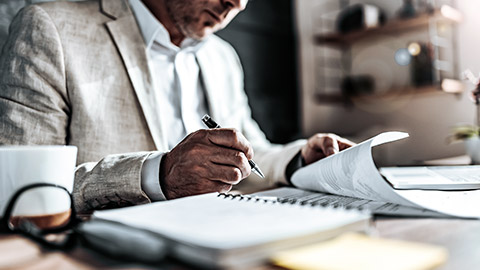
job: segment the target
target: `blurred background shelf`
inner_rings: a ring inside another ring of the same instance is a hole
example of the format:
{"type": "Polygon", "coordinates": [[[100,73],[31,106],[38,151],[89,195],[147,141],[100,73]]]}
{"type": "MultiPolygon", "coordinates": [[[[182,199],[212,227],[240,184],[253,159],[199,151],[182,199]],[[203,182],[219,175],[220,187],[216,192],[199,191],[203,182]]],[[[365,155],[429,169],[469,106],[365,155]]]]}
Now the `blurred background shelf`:
{"type": "MultiPolygon", "coordinates": [[[[411,97],[419,94],[432,93],[453,93],[457,94],[463,92],[463,85],[459,80],[460,72],[458,66],[456,31],[457,24],[461,22],[463,18],[461,12],[453,7],[453,3],[436,5],[432,1],[428,7],[418,11],[406,18],[401,16],[398,11],[385,20],[379,19],[376,25],[367,27],[365,21],[362,29],[343,29],[343,20],[351,15],[349,10],[358,10],[359,4],[351,4],[347,1],[338,1],[325,6],[317,20],[319,26],[318,31],[312,37],[312,43],[314,47],[316,64],[315,68],[316,84],[313,100],[319,104],[344,105],[353,105],[352,101],[368,99],[387,99],[392,96],[399,97],[407,95],[411,97]],[[418,85],[433,85],[426,87],[418,85]],[[389,84],[384,83],[389,80],[389,84]]],[[[383,8],[378,5],[378,9],[381,13],[383,8]]]]}
{"type": "Polygon", "coordinates": [[[413,18],[403,19],[392,19],[382,26],[360,30],[345,34],[332,32],[331,33],[319,34],[315,37],[315,43],[319,45],[342,46],[348,46],[359,40],[385,35],[396,35],[421,28],[428,27],[432,20],[439,22],[454,23],[458,23],[458,17],[454,15],[455,17],[451,16],[447,16],[444,14],[459,14],[458,10],[446,8],[442,9],[444,10],[438,9],[431,13],[421,14],[413,18]]]}
{"type": "MultiPolygon", "coordinates": [[[[407,87],[391,89],[387,91],[380,93],[363,94],[359,95],[352,96],[348,96],[341,94],[323,94],[319,93],[315,94],[315,98],[318,102],[323,103],[351,104],[357,102],[362,102],[366,103],[388,101],[392,99],[406,99],[415,98],[421,95],[426,97],[445,94],[445,92],[440,86],[436,85],[428,85],[430,86],[412,87],[407,87]]],[[[450,93],[453,94],[459,94],[457,93],[450,93]]]]}

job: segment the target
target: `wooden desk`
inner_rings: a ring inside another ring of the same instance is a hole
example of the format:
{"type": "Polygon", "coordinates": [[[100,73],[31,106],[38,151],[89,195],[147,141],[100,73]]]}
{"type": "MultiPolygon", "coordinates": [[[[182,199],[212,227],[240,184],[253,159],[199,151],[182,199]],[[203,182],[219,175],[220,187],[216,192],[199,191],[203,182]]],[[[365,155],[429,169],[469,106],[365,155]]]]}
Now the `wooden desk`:
{"type": "MultiPolygon", "coordinates": [[[[377,218],[373,223],[372,234],[387,238],[398,239],[428,243],[446,247],[449,252],[449,259],[446,264],[437,269],[475,269],[480,267],[480,220],[440,219],[423,219],[377,218]]],[[[79,247],[68,253],[58,252],[45,252],[40,250],[37,245],[20,236],[0,236],[0,270],[7,269],[63,269],[96,269],[100,268],[119,269],[154,269],[158,268],[165,269],[189,269],[193,267],[181,265],[177,262],[168,261],[159,266],[149,266],[113,260],[82,247],[79,247]]],[[[264,266],[257,269],[276,269],[271,266],[264,266]]]]}
{"type": "Polygon", "coordinates": [[[448,249],[449,257],[447,263],[438,269],[444,270],[451,269],[476,269],[480,268],[480,220],[442,219],[426,219],[422,218],[414,219],[385,218],[374,221],[375,231],[378,236],[387,238],[407,240],[433,244],[443,246],[448,249]]]}

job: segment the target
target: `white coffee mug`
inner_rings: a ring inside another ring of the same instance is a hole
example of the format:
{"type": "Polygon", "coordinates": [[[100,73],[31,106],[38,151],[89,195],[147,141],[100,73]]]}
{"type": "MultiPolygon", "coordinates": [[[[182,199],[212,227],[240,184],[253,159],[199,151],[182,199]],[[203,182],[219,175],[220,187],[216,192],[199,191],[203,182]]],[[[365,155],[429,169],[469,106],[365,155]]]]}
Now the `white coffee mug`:
{"type": "MultiPolygon", "coordinates": [[[[31,184],[42,183],[46,183],[58,185],[64,187],[71,193],[73,189],[74,176],[76,163],[77,147],[73,146],[0,146],[0,216],[3,216],[7,205],[13,194],[21,188],[31,184]]],[[[70,209],[70,199],[62,189],[50,187],[34,188],[26,192],[16,204],[14,212],[15,216],[30,217],[42,217],[50,215],[57,215],[63,213],[69,213],[70,209]]]]}

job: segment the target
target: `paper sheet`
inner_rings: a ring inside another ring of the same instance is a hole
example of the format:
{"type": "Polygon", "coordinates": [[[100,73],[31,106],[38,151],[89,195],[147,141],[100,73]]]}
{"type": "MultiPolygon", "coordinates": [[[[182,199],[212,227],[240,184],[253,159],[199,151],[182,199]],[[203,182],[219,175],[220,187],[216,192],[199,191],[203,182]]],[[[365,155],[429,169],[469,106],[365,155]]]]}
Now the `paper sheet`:
{"type": "Polygon", "coordinates": [[[424,190],[397,190],[396,192],[401,196],[410,201],[426,208],[453,216],[469,218],[480,218],[480,190],[462,191],[446,191],[424,190]]]}
{"type": "Polygon", "coordinates": [[[396,132],[385,132],[337,154],[318,161],[295,172],[291,180],[294,185],[301,189],[359,198],[367,200],[397,204],[410,207],[423,208],[454,216],[476,218],[480,218],[480,190],[472,191],[436,191],[414,190],[395,190],[384,180],[375,165],[372,155],[372,147],[408,137],[408,133],[396,132]]]}
{"type": "Polygon", "coordinates": [[[354,223],[368,220],[369,215],[355,211],[343,211],[336,209],[305,207],[298,205],[291,205],[260,201],[217,197],[217,193],[212,193],[151,204],[111,210],[95,211],[93,217],[122,223],[134,227],[151,231],[176,241],[204,247],[224,250],[252,246],[295,237],[313,234],[334,229],[354,223]]]}
{"type": "Polygon", "coordinates": [[[371,213],[379,215],[401,216],[416,217],[449,217],[447,215],[421,208],[415,208],[387,202],[381,202],[375,201],[352,197],[343,196],[319,192],[314,192],[288,187],[284,187],[253,194],[259,196],[276,197],[286,201],[290,201],[294,200],[298,203],[309,204],[314,204],[320,207],[324,206],[345,208],[350,209],[366,210],[371,213]]]}
{"type": "Polygon", "coordinates": [[[368,200],[383,201],[410,206],[416,206],[395,193],[395,191],[385,182],[375,166],[372,155],[371,147],[409,137],[407,133],[399,132],[387,132],[376,136],[344,151],[318,161],[310,165],[300,169],[293,174],[291,181],[297,187],[303,189],[329,193],[346,196],[362,198],[368,200]]]}

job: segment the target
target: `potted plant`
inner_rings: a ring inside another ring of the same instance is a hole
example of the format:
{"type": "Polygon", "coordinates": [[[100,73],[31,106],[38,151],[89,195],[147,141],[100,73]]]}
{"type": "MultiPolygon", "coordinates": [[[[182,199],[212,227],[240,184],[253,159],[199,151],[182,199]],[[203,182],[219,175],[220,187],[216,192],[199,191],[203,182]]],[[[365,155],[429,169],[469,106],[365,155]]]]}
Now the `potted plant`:
{"type": "Polygon", "coordinates": [[[453,141],[463,141],[465,146],[466,153],[471,159],[473,164],[480,164],[480,135],[479,137],[480,130],[479,126],[473,125],[465,125],[463,126],[459,126],[454,129],[454,133],[450,139],[453,141]]]}
{"type": "Polygon", "coordinates": [[[480,164],[480,82],[479,78],[475,77],[471,71],[465,71],[465,75],[476,87],[472,92],[472,100],[474,101],[476,108],[476,125],[467,125],[459,126],[454,129],[454,134],[449,138],[453,141],[463,141],[465,145],[466,152],[470,157],[473,164],[480,164]]]}

